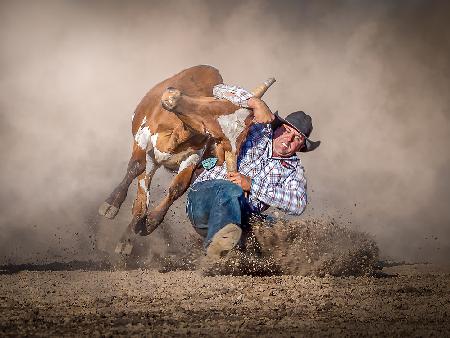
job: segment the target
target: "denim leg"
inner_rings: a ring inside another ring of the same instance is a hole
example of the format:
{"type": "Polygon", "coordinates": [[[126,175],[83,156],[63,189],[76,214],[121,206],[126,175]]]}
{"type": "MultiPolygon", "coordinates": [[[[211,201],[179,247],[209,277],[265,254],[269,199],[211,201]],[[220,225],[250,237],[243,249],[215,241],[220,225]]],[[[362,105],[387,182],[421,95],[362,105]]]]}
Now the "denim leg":
{"type": "Polygon", "coordinates": [[[242,226],[243,222],[243,218],[242,208],[244,199],[243,190],[237,185],[229,181],[223,180],[209,180],[195,184],[189,189],[186,209],[191,222],[197,228],[207,229],[207,235],[205,239],[205,247],[209,244],[214,234],[228,224],[233,223],[242,226]]]}
{"type": "Polygon", "coordinates": [[[208,233],[205,241],[208,245],[215,233],[216,233],[226,225],[232,223],[239,225],[241,225],[241,208],[239,199],[243,194],[242,189],[237,185],[228,181],[224,181],[217,185],[218,192],[212,208],[211,207],[208,223],[208,233]]]}

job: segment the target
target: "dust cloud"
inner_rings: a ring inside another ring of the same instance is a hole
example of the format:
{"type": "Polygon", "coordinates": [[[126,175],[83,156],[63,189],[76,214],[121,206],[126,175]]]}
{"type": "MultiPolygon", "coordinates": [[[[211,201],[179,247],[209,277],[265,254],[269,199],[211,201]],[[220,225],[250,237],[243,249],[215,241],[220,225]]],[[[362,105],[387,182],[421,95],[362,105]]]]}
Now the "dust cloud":
{"type": "MultiPolygon", "coordinates": [[[[307,173],[310,204],[305,216],[333,218],[374,236],[383,254],[391,259],[445,263],[450,253],[450,185],[449,120],[450,48],[449,5],[443,2],[427,1],[392,2],[388,1],[292,2],[249,1],[245,2],[173,1],[158,2],[82,1],[1,1],[0,6],[0,148],[2,159],[0,170],[0,262],[13,262],[91,258],[93,225],[97,222],[97,209],[124,174],[131,147],[131,115],[138,102],[154,84],[191,65],[210,64],[218,68],[226,82],[250,88],[273,75],[278,81],[264,97],[270,107],[285,116],[292,111],[302,109],[312,114],[315,128],[311,139],[323,141],[319,149],[302,157],[307,173]]],[[[148,241],[163,243],[158,249],[163,253],[193,237],[185,219],[182,198],[171,210],[166,223],[148,241]]],[[[117,221],[111,223],[111,232],[119,232],[129,221],[131,190],[129,198],[117,221]]],[[[170,174],[160,172],[154,181],[152,200],[160,198],[170,174]]]]}

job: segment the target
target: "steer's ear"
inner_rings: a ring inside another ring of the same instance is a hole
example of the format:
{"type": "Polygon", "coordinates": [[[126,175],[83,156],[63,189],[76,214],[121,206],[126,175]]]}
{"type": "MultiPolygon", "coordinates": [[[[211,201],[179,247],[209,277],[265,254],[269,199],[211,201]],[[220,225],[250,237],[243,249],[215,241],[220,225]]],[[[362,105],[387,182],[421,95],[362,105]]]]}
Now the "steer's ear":
{"type": "Polygon", "coordinates": [[[261,98],[270,86],[276,81],[275,78],[269,78],[262,84],[253,89],[252,93],[254,97],[261,98]]]}

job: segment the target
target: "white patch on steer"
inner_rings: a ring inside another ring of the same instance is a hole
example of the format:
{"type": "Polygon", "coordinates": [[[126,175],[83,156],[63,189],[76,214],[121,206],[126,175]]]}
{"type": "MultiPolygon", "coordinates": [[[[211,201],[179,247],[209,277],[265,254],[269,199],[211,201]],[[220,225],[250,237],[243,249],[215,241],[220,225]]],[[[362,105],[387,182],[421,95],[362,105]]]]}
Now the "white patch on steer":
{"type": "MultiPolygon", "coordinates": [[[[151,152],[147,152],[146,155],[146,182],[148,182],[148,186],[150,184],[155,173],[159,166],[151,155],[151,152]]],[[[147,186],[145,190],[146,192],[146,203],[148,209],[150,199],[150,195],[149,197],[150,191],[149,192],[150,185],[147,189],[147,186]]]]}
{"type": "Polygon", "coordinates": [[[139,179],[139,184],[142,189],[146,192],[147,192],[147,188],[146,184],[145,179],[141,179],[140,181],[139,179]]]}
{"type": "Polygon", "coordinates": [[[147,188],[146,180],[145,178],[140,180],[139,179],[139,183],[138,181],[140,187],[142,188],[146,195],[146,205],[148,208],[149,202],[149,192],[147,188]]]}
{"type": "Polygon", "coordinates": [[[158,150],[156,146],[158,137],[158,133],[151,135],[151,139],[153,147],[155,159],[158,163],[169,159],[172,155],[172,154],[164,152],[162,152],[159,150],[158,150]]]}
{"type": "Polygon", "coordinates": [[[184,169],[191,165],[196,165],[200,159],[200,156],[196,153],[189,156],[189,157],[182,161],[179,168],[178,173],[182,172],[184,169]]]}
{"type": "Polygon", "coordinates": [[[224,134],[230,141],[232,149],[235,153],[236,150],[236,142],[238,137],[242,132],[245,128],[245,120],[248,116],[250,114],[250,110],[243,108],[236,110],[233,114],[225,115],[221,116],[217,119],[221,127],[224,134]]]}
{"type": "Polygon", "coordinates": [[[145,116],[138,130],[135,135],[135,140],[139,147],[144,150],[147,148],[148,143],[151,136],[151,134],[148,126],[144,126],[146,122],[146,118],[145,116]]]}

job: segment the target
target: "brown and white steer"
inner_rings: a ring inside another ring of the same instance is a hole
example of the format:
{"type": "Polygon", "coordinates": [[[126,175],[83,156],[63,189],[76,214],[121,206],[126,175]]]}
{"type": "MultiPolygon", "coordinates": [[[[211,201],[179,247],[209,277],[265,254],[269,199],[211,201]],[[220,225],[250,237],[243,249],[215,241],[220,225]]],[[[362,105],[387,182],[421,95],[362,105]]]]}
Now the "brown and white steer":
{"type": "MultiPolygon", "coordinates": [[[[219,71],[213,67],[201,65],[189,68],[158,84],[148,92],[137,107],[132,119],[133,149],[125,176],[99,209],[99,214],[111,219],[115,217],[126,197],[131,182],[137,177],[138,181],[137,195],[134,201],[132,211],[133,218],[116,248],[116,252],[130,255],[132,248],[130,237],[133,232],[147,235],[154,231],[163,220],[169,208],[188,188],[194,171],[205,154],[210,154],[214,147],[220,164],[227,158],[230,170],[236,170],[235,155],[246,135],[246,131],[253,120],[250,110],[240,108],[226,99],[217,99],[212,96],[213,87],[223,81],[219,71]],[[167,195],[153,209],[149,208],[149,191],[152,179],[157,169],[162,166],[177,172],[169,187],[167,195]]],[[[268,87],[267,83],[254,92],[259,98],[268,87]]]]}

